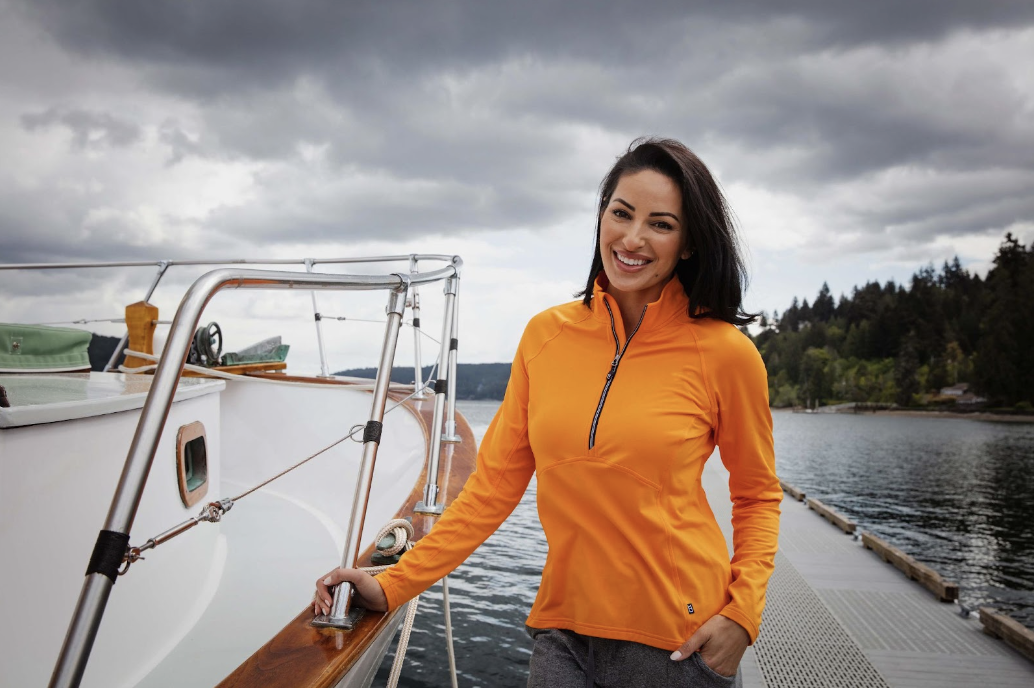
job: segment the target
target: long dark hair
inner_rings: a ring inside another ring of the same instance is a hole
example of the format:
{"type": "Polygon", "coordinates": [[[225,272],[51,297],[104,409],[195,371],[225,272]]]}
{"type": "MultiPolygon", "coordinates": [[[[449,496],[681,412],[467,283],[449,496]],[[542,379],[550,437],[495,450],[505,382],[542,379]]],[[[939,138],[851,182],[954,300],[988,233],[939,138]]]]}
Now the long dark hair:
{"type": "Polygon", "coordinates": [[[697,156],[678,140],[644,137],[632,141],[627,152],[620,157],[600,184],[600,198],[596,226],[595,250],[585,290],[579,294],[586,306],[590,306],[595,279],[603,268],[600,246],[600,224],[602,216],[621,177],[645,170],[653,170],[670,178],[681,191],[684,240],[693,253],[690,258],[679,260],[674,271],[689,299],[689,316],[696,318],[715,318],[740,326],[753,322],[758,316],[742,311],[742,300],[747,278],[728,204],[718,185],[705,165],[697,156]]]}

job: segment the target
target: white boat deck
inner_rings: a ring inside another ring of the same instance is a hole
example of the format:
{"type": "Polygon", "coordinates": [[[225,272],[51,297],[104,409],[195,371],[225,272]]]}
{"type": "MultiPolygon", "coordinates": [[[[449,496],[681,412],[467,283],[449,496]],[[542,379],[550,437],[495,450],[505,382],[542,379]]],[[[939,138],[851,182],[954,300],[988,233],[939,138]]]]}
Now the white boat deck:
{"type": "MultiPolygon", "coordinates": [[[[744,688],[789,688],[793,687],[840,688],[969,688],[979,686],[1030,688],[1034,683],[1034,664],[1002,642],[983,633],[979,620],[961,616],[959,604],[939,602],[933,595],[802,504],[786,497],[782,504],[780,545],[758,642],[746,652],[742,665],[744,688]]],[[[702,479],[712,508],[731,544],[731,507],[728,490],[728,475],[716,454],[707,464],[702,479]]]]}

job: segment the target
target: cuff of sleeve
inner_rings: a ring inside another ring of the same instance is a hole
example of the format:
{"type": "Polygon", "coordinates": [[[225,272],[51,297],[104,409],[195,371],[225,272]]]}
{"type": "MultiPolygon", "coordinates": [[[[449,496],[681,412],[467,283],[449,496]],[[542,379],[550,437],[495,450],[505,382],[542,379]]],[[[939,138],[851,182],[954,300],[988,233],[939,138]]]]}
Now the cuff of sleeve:
{"type": "Polygon", "coordinates": [[[380,574],[374,576],[374,580],[377,581],[385,595],[388,606],[388,611],[393,611],[403,604],[407,600],[400,600],[394,585],[391,585],[390,577],[383,575],[389,572],[385,571],[380,574]]]}
{"type": "Polygon", "coordinates": [[[756,640],[759,630],[758,625],[749,617],[737,608],[729,604],[719,612],[719,614],[737,623],[746,630],[750,639],[750,645],[753,645],[756,640]]]}

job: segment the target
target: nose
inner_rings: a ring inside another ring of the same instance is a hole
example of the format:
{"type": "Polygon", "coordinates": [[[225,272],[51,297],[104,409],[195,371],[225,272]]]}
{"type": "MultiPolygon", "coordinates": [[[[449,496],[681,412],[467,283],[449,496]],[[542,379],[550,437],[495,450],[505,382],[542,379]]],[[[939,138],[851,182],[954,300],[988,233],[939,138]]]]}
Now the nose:
{"type": "Polygon", "coordinates": [[[623,238],[623,242],[624,248],[630,252],[636,252],[645,245],[646,229],[645,223],[638,220],[627,225],[627,230],[623,238]]]}

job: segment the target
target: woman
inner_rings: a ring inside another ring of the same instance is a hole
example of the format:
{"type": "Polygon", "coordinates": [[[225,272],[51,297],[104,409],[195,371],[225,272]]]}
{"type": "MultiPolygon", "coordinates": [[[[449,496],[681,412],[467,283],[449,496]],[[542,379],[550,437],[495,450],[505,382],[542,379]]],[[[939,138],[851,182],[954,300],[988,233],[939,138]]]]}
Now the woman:
{"type": "Polygon", "coordinates": [[[480,447],[476,471],[437,525],[393,569],[374,578],[355,570],[336,569],[317,582],[317,612],[331,605],[330,587],[347,580],[355,584],[360,604],[375,610],[393,609],[423,591],[461,563],[513,511],[533,474],[537,474],[539,514],[549,547],[541,585],[526,625],[535,641],[528,686],[628,686],[737,685],[739,660],[757,633],[776,548],[781,490],[776,478],[765,368],[755,347],[736,327],[754,319],[741,311],[744,272],[725,200],[705,165],[679,141],[641,138],[619,159],[601,185],[595,252],[583,300],[552,308],[532,318],[519,344],[505,398],[480,447]],[[730,562],[725,540],[701,490],[700,472],[717,444],[730,476],[735,552],[730,562]]]}

